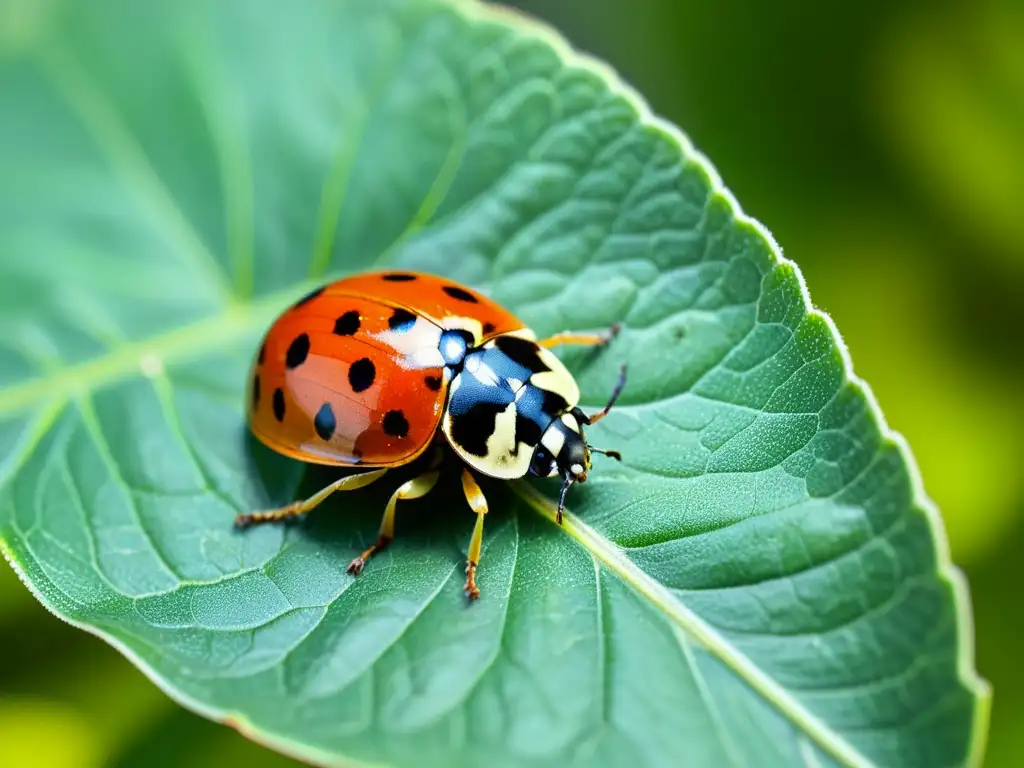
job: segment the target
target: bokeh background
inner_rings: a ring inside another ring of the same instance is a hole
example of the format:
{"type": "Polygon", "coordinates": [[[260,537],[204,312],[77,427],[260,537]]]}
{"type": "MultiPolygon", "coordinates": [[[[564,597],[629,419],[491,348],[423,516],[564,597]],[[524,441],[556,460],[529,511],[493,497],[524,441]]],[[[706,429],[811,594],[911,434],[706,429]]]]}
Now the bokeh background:
{"type": "MultiPolygon", "coordinates": [[[[711,160],[746,211],[766,224],[806,276],[814,302],[832,315],[845,338],[858,373],[870,383],[891,426],[907,436],[921,468],[926,489],[943,513],[954,559],[968,576],[973,601],[978,669],[996,688],[986,766],[1024,766],[1024,668],[1019,659],[1024,620],[1024,484],[1021,480],[1024,415],[1024,105],[1024,4],[1016,0],[864,0],[854,5],[802,0],[524,0],[513,4],[556,25],[576,46],[605,59],[650,101],[654,111],[678,124],[711,160]]],[[[0,567],[0,647],[5,657],[0,682],[0,737],[5,764],[23,768],[245,765],[250,768],[298,765],[177,707],[111,648],[50,616],[25,590],[8,567],[0,567]]]]}

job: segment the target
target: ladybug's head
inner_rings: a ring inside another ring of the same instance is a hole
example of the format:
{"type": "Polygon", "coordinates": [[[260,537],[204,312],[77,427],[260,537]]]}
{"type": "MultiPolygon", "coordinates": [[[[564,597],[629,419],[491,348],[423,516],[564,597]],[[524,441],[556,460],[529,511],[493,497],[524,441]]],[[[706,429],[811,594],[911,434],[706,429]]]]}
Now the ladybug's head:
{"type": "Polygon", "coordinates": [[[584,426],[593,424],[605,416],[614,404],[625,384],[626,366],[622,365],[619,380],[607,405],[598,413],[588,417],[578,406],[573,408],[552,421],[542,435],[532,457],[530,473],[542,477],[561,475],[563,479],[556,519],[560,524],[567,490],[575,482],[585,482],[590,469],[592,453],[600,453],[621,461],[621,456],[618,451],[595,448],[587,443],[583,433],[584,426]]]}
{"type": "Polygon", "coordinates": [[[531,474],[543,477],[551,477],[557,475],[571,477],[573,482],[577,481],[584,482],[591,465],[590,449],[582,434],[582,425],[573,412],[567,412],[558,418],[554,419],[542,435],[540,442],[534,450],[530,468],[531,474]]]}

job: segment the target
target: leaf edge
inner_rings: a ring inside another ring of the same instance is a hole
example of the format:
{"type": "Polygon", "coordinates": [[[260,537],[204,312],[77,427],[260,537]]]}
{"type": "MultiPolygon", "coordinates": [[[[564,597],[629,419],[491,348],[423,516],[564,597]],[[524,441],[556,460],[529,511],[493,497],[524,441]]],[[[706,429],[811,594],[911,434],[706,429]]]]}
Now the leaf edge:
{"type": "Polygon", "coordinates": [[[958,643],[957,654],[958,681],[974,694],[975,704],[970,746],[965,764],[974,768],[982,765],[988,738],[991,710],[992,684],[977,672],[972,604],[966,576],[953,561],[947,533],[938,506],[927,494],[919,466],[905,437],[889,426],[870,384],[856,373],[847,345],[831,316],[814,305],[805,279],[797,263],[788,259],[770,231],[763,223],[746,213],[724,182],[710,158],[696,148],[680,127],[654,113],[646,98],[625,80],[612,65],[574,47],[562,33],[549,23],[518,9],[496,3],[485,6],[480,0],[439,0],[461,11],[469,18],[502,23],[544,41],[564,63],[592,72],[604,81],[612,92],[624,98],[635,111],[640,124],[658,131],[675,143],[687,161],[700,167],[708,176],[711,196],[717,195],[725,201],[739,225],[747,227],[767,244],[769,253],[777,268],[788,269],[796,280],[808,317],[815,317],[826,325],[840,355],[846,380],[863,396],[873,421],[879,429],[883,447],[887,442],[894,447],[906,467],[912,488],[911,506],[922,509],[927,520],[936,557],[936,576],[950,587],[956,614],[958,643]]]}

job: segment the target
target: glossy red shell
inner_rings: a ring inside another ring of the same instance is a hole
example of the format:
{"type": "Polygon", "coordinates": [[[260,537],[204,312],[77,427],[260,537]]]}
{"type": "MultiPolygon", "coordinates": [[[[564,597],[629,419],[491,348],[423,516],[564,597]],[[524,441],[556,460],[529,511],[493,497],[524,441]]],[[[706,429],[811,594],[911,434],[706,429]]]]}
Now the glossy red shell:
{"type": "Polygon", "coordinates": [[[328,284],[283,312],[267,331],[251,372],[250,427],[257,438],[274,450],[298,460],[328,465],[393,466],[411,461],[431,444],[441,419],[447,394],[448,376],[437,348],[442,329],[458,328],[470,331],[477,343],[490,336],[523,328],[522,322],[498,304],[468,287],[426,273],[385,271],[357,275],[328,284]]]}

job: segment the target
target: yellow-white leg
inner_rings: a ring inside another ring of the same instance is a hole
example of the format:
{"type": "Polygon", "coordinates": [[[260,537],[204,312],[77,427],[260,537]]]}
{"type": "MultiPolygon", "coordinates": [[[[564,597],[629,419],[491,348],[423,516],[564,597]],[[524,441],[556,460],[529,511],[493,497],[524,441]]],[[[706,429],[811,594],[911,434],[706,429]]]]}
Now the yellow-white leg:
{"type": "Polygon", "coordinates": [[[344,477],[330,484],[305,500],[296,501],[273,510],[238,514],[235,521],[237,526],[242,527],[257,523],[278,521],[303,515],[317,506],[333,493],[339,491],[349,491],[362,488],[374,482],[384,475],[388,471],[386,468],[344,477]]]}
{"type": "Polygon", "coordinates": [[[560,345],[567,344],[590,346],[599,346],[605,344],[617,335],[621,327],[619,323],[615,323],[607,330],[601,333],[581,333],[565,331],[553,335],[540,341],[539,344],[547,348],[552,348],[560,345]]]}
{"type": "Polygon", "coordinates": [[[476,573],[481,554],[484,518],[488,510],[486,498],[468,469],[464,467],[462,475],[462,485],[468,503],[477,516],[468,552],[468,560],[466,568],[466,580],[464,589],[469,599],[474,600],[478,598],[480,593],[476,583],[476,573]]]}
{"type": "Polygon", "coordinates": [[[419,498],[432,490],[438,479],[439,473],[436,469],[425,473],[401,485],[392,495],[387,504],[381,525],[377,541],[351,562],[347,570],[354,575],[358,575],[372,555],[384,549],[394,537],[394,522],[396,506],[399,500],[419,498]]]}

